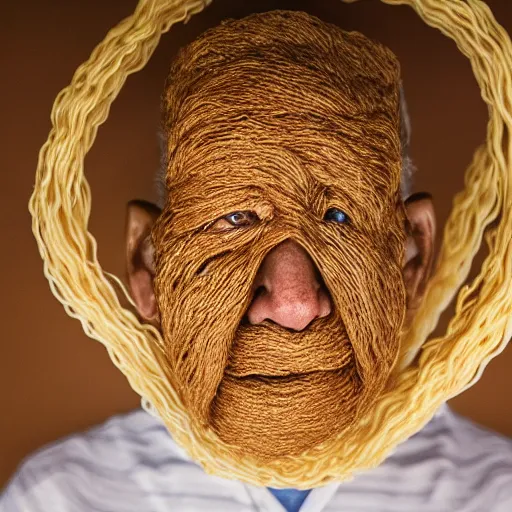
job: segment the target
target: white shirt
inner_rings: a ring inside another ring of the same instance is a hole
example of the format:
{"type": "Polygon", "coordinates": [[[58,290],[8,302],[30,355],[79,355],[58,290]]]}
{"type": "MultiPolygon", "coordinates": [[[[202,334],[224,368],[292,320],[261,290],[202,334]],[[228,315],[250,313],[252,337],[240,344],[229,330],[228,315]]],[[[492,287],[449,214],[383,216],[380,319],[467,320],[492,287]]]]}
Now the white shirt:
{"type": "MultiPolygon", "coordinates": [[[[141,409],[130,413],[113,417],[105,423],[81,434],[76,434],[43,448],[25,460],[0,497],[0,512],[285,512],[284,508],[268,489],[206,474],[172,439],[161,422],[141,409]]],[[[299,512],[512,512],[512,440],[486,430],[455,414],[444,405],[427,426],[396,449],[378,468],[359,475],[350,482],[332,484],[311,490],[299,512]]]]}

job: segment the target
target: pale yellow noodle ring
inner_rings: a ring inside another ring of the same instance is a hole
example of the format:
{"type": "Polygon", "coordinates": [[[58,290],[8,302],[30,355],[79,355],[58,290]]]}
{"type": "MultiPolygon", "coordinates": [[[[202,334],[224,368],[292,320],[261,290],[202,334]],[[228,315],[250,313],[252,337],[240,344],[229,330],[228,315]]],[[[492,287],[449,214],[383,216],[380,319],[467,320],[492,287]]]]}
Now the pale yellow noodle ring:
{"type": "Polygon", "coordinates": [[[470,60],[483,97],[490,109],[486,144],[478,149],[465,175],[465,189],[457,195],[445,231],[440,258],[425,301],[404,343],[403,369],[392,392],[380,398],[374,410],[351,431],[312,449],[299,457],[280,459],[263,467],[236,448],[225,445],[212,431],[205,431],[189,417],[173,385],[172,376],[165,374],[161,335],[151,326],[143,325],[117,300],[116,287],[128,294],[117,278],[103,271],[97,259],[95,240],[87,230],[91,201],[90,190],[83,171],[84,158],[95,139],[98,126],[107,119],[109,108],[129,75],[145,66],[161,37],[173,24],[201,11],[210,1],[140,0],[135,13],[113,28],[76,72],[70,85],[57,96],[52,113],[53,128],[39,155],[35,188],[30,204],[34,232],[44,264],[44,272],[56,297],[62,302],[68,314],[80,320],[87,335],[104,343],[113,361],[147,405],[163,419],[177,442],[210,473],[259,485],[308,488],[351,477],[353,472],[378,465],[394,447],[426,424],[440,404],[475,382],[490,359],[502,351],[512,334],[512,141],[512,45],[507,33],[496,22],[489,8],[481,0],[382,0],[391,5],[410,4],[425,22],[452,38],[470,60]],[[458,294],[456,312],[444,336],[424,343],[444,310],[467,277],[474,256],[478,250],[485,230],[488,253],[479,275],[470,286],[464,286],[458,294]]]}

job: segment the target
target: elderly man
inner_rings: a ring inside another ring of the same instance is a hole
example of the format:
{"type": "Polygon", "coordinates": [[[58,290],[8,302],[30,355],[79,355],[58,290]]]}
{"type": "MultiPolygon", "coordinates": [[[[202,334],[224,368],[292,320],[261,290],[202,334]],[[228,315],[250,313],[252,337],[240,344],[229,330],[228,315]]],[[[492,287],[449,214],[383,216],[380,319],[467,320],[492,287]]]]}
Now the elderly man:
{"type": "MultiPolygon", "coordinates": [[[[141,318],[160,329],[168,346],[169,366],[182,384],[191,414],[209,424],[223,441],[237,445],[262,460],[298,454],[349,428],[361,412],[370,410],[376,396],[392,384],[393,369],[401,355],[400,333],[412,320],[424,293],[434,258],[435,215],[429,194],[410,194],[409,123],[396,60],[389,50],[357,33],[348,34],[303,12],[274,11],[227,22],[210,30],[180,52],[171,69],[163,100],[164,139],[161,206],[135,200],[128,205],[127,234],[127,271],[129,287],[141,318]]],[[[307,490],[262,488],[207,474],[175,443],[160,420],[140,410],[114,418],[98,427],[45,448],[24,462],[2,496],[1,512],[70,511],[154,512],[161,511],[406,511],[512,511],[512,444],[508,440],[471,424],[443,406],[422,431],[401,445],[377,468],[357,475],[352,481],[307,490]]]]}

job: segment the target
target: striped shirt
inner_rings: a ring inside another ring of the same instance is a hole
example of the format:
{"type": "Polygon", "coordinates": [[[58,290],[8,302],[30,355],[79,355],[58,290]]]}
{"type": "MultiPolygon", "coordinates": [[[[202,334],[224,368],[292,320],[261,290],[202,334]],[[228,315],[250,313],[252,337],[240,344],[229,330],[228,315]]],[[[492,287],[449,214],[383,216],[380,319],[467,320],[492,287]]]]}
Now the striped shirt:
{"type": "MultiPolygon", "coordinates": [[[[113,417],[105,423],[82,434],[76,434],[43,448],[24,461],[0,496],[0,512],[284,512],[285,508],[269,489],[206,474],[172,439],[161,421],[140,409],[130,413],[113,417]]],[[[427,426],[398,447],[379,467],[361,474],[349,482],[331,484],[311,490],[301,507],[301,512],[512,512],[512,441],[475,425],[443,406],[427,426]]]]}

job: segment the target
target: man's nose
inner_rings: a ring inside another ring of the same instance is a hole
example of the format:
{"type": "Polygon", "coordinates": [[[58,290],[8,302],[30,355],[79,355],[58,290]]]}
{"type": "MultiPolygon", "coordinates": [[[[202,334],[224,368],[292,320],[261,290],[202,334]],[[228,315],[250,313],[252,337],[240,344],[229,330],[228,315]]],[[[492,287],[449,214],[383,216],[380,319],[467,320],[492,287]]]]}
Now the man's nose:
{"type": "Polygon", "coordinates": [[[304,329],[316,318],[325,317],[331,313],[331,302],[328,292],[323,284],[318,271],[313,261],[306,251],[296,242],[290,239],[281,243],[269,252],[262,263],[255,280],[254,285],[255,296],[247,312],[247,317],[250,323],[254,325],[270,320],[286,328],[300,331],[304,329]]]}

